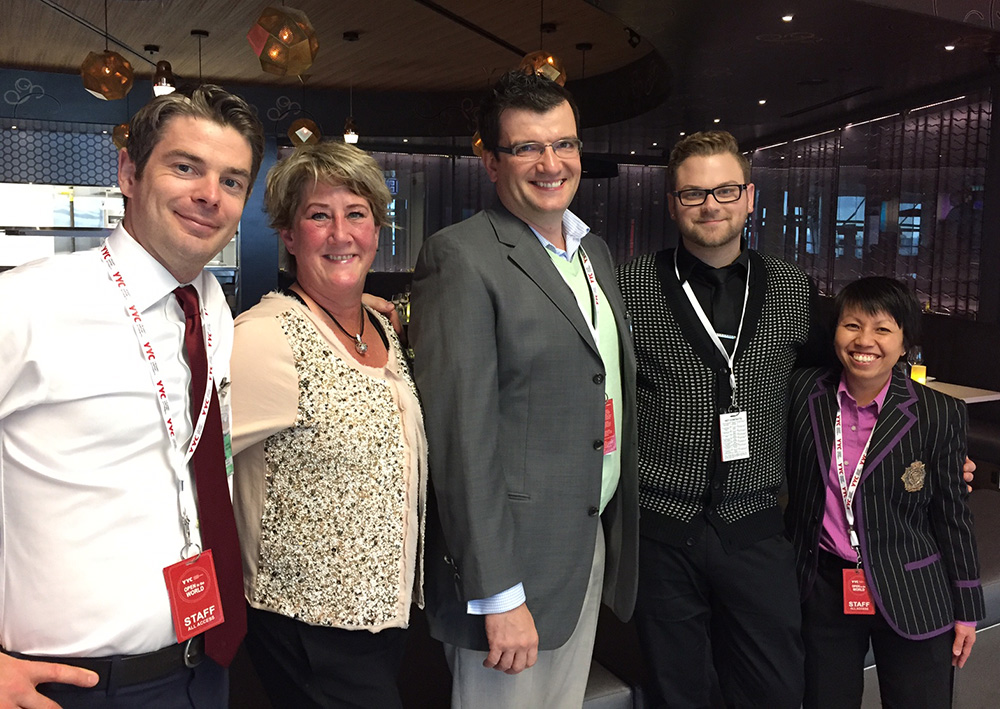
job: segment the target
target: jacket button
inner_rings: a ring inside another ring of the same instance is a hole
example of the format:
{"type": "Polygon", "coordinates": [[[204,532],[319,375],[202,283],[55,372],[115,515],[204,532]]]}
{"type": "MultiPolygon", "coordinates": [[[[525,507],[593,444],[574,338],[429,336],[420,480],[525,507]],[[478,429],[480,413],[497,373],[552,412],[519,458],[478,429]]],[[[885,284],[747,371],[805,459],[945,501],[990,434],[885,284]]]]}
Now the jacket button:
{"type": "Polygon", "coordinates": [[[588,508],[588,516],[593,517],[598,515],[599,511],[598,507],[594,506],[592,506],[588,508]]]}
{"type": "Polygon", "coordinates": [[[693,537],[689,537],[685,542],[687,546],[694,546],[696,542],[696,541],[693,537]]]}
{"type": "Polygon", "coordinates": [[[604,446],[604,442],[601,440],[595,440],[593,444],[594,451],[595,450],[603,450],[604,446]]]}
{"type": "Polygon", "coordinates": [[[605,380],[604,374],[600,373],[593,376],[593,382],[598,385],[603,384],[605,380]]]}

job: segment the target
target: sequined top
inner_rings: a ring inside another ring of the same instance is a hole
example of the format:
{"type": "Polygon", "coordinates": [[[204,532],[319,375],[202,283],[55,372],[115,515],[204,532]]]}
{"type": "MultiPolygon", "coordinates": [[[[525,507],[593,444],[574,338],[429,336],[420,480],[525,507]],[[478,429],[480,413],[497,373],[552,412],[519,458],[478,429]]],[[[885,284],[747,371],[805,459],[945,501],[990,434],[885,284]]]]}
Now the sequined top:
{"type": "Polygon", "coordinates": [[[427,473],[425,436],[417,395],[399,343],[387,321],[376,313],[391,343],[385,367],[365,367],[350,355],[326,324],[295,299],[272,293],[237,319],[231,374],[235,464],[234,503],[244,563],[246,596],[253,607],[278,613],[315,625],[375,631],[389,627],[406,627],[413,591],[422,607],[422,552],[427,473]]]}

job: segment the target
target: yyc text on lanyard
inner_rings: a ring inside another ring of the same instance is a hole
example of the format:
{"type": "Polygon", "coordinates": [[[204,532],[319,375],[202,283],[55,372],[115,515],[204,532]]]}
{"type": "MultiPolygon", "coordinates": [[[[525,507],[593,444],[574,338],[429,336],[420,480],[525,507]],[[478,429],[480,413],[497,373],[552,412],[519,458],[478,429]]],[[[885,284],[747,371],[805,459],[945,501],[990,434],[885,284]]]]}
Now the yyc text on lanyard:
{"type": "Polygon", "coordinates": [[[207,420],[212,398],[213,384],[212,356],[213,344],[208,312],[202,307],[201,318],[208,365],[205,391],[189,445],[184,452],[176,434],[166,389],[155,352],[139,311],[132,298],[124,276],[116,265],[109,243],[105,240],[100,250],[101,257],[124,302],[126,316],[130,321],[140,349],[144,356],[164,427],[170,442],[171,456],[177,486],[178,508],[185,543],[180,552],[180,561],[163,568],[178,643],[182,642],[224,622],[221,599],[211,550],[203,550],[191,540],[191,519],[184,501],[185,472],[197,448],[207,420]]]}
{"type": "MultiPolygon", "coordinates": [[[[581,311],[587,323],[593,338],[595,346],[599,346],[599,318],[600,292],[595,273],[582,245],[578,249],[580,259],[587,281],[591,296],[591,317],[587,319],[586,314],[581,304],[581,311]]],[[[617,450],[614,414],[614,401],[605,395],[604,428],[604,445],[603,454],[607,455],[617,450]]]]}
{"type": "MultiPolygon", "coordinates": [[[[709,337],[727,363],[731,393],[729,410],[719,415],[721,458],[723,462],[750,458],[747,412],[739,410],[737,403],[737,380],[735,374],[734,361],[742,333],[749,293],[750,275],[750,261],[747,265],[746,283],[738,330],[731,355],[726,349],[697,299],[689,282],[684,280],[682,287],[694,311],[709,337]]],[[[677,261],[677,253],[675,249],[674,256],[675,276],[681,281],[677,261]]]]}
{"type": "Polygon", "coordinates": [[[857,556],[857,568],[843,570],[844,614],[854,614],[873,615],[875,611],[867,585],[864,572],[861,568],[862,562],[859,537],[854,525],[853,503],[860,481],[874,431],[870,434],[853,472],[851,479],[847,480],[844,456],[842,410],[838,409],[835,425],[835,444],[834,449],[837,472],[845,514],[850,543],[857,556]]]}

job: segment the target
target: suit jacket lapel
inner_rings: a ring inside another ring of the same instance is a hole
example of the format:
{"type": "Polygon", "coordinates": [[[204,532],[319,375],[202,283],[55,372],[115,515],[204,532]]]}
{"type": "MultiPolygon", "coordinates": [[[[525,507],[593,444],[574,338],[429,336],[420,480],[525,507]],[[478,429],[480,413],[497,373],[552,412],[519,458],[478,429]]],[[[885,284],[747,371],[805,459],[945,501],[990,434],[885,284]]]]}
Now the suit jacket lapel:
{"type": "Polygon", "coordinates": [[[824,372],[817,380],[814,388],[808,399],[811,423],[819,470],[823,480],[827,480],[830,468],[835,432],[835,424],[838,407],[837,396],[837,384],[839,380],[837,372],[824,372]]]}
{"type": "Polygon", "coordinates": [[[912,381],[899,370],[894,367],[889,388],[873,432],[872,438],[861,479],[861,484],[880,463],[916,422],[916,414],[911,410],[917,399],[912,381]]]}
{"type": "Polygon", "coordinates": [[[528,226],[501,206],[486,210],[486,214],[493,226],[498,240],[510,248],[508,258],[520,268],[539,288],[569,321],[593,350],[597,353],[597,345],[584,318],[573,292],[553,265],[546,251],[528,226]]]}

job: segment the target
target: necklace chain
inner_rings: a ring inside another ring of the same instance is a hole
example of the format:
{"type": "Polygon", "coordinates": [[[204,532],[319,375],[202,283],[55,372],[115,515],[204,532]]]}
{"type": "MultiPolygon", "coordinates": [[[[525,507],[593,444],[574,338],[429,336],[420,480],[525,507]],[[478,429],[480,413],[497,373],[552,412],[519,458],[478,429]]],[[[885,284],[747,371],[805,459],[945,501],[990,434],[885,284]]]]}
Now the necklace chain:
{"type": "Polygon", "coordinates": [[[354,340],[354,347],[358,354],[365,355],[368,349],[368,345],[363,341],[362,337],[364,333],[365,320],[364,310],[362,306],[361,323],[361,331],[357,334],[352,334],[342,326],[336,318],[323,306],[314,300],[314,301],[343,333],[354,340]]]}

